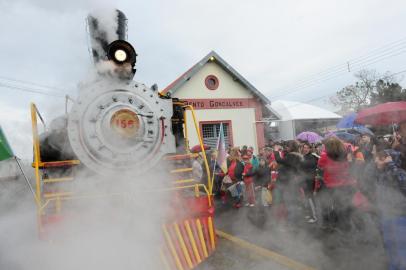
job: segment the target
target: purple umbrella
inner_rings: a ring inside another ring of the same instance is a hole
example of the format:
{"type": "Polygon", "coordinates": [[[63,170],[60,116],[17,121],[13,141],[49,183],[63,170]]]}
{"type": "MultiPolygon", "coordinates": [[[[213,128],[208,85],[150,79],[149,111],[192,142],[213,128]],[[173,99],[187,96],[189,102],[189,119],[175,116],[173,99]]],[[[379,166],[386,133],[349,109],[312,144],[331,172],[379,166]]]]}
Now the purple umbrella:
{"type": "Polygon", "coordinates": [[[320,142],[324,139],[320,135],[314,132],[306,131],[307,132],[302,132],[296,137],[297,139],[302,141],[306,141],[310,143],[315,143],[320,142]]]}
{"type": "Polygon", "coordinates": [[[324,138],[326,138],[326,139],[330,137],[337,137],[335,133],[332,131],[328,131],[328,132],[324,134],[324,138]]]}

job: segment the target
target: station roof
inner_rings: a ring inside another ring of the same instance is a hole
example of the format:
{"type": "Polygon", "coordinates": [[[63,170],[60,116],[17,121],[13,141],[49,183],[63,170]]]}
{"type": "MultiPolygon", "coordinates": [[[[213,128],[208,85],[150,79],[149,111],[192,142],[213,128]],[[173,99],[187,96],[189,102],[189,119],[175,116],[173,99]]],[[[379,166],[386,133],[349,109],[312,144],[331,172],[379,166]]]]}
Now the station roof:
{"type": "Polygon", "coordinates": [[[299,120],[322,119],[340,119],[341,116],[328,110],[312,105],[295,101],[278,100],[272,103],[272,105],[268,105],[272,110],[277,112],[280,117],[280,120],[284,121],[291,120],[299,120]]]}
{"type": "Polygon", "coordinates": [[[163,94],[170,93],[172,94],[178,90],[182,86],[192,77],[203,68],[206,63],[210,62],[214,62],[218,64],[227,72],[232,76],[234,80],[239,82],[250,91],[266,105],[271,103],[269,99],[266,97],[250,83],[213,50],[208,54],[201,60],[184,73],[160,92],[163,94]]]}

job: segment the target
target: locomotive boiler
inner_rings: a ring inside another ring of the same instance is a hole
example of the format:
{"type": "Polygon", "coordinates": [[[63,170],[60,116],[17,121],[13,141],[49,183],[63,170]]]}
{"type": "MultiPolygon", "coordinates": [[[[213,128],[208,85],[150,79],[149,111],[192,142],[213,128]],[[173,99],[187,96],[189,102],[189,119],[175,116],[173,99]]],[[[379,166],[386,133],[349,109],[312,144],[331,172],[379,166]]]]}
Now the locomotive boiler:
{"type": "Polygon", "coordinates": [[[127,18],[121,11],[115,10],[109,20],[93,15],[88,16],[87,23],[94,70],[89,79],[79,84],[79,93],[67,114],[54,118],[42,134],[38,134],[38,119],[46,125],[35,104],[31,104],[31,110],[34,144],[34,163],[36,186],[36,200],[38,212],[38,229],[41,238],[47,238],[47,232],[57,223],[63,222],[67,215],[65,209],[69,202],[79,200],[81,205],[84,198],[91,200],[121,196],[125,199],[134,196],[125,186],[120,186],[122,190],[113,188],[118,179],[130,182],[139,182],[146,175],[159,169],[167,172],[153,175],[162,178],[160,192],[164,191],[169,193],[171,198],[167,204],[170,209],[162,225],[161,235],[164,240],[158,253],[167,269],[192,269],[206,258],[215,250],[216,242],[213,218],[214,211],[211,190],[211,179],[205,152],[201,138],[200,143],[207,179],[193,179],[191,161],[198,154],[188,151],[187,130],[184,129],[184,119],[186,110],[191,110],[197,134],[200,134],[192,107],[181,101],[159,93],[156,85],[149,87],[133,80],[136,69],[137,52],[127,40],[127,18]],[[87,187],[93,187],[88,182],[105,183],[102,193],[86,192],[73,184],[76,178],[75,170],[78,166],[87,176],[80,179],[81,183],[87,181],[87,187]]]}

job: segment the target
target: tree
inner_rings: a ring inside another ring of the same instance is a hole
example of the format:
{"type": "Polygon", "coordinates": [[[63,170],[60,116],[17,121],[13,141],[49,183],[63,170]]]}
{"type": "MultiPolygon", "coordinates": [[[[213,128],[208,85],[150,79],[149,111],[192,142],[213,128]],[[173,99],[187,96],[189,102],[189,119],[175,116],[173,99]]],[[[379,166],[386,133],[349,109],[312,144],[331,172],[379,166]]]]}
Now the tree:
{"type": "Polygon", "coordinates": [[[371,101],[372,95],[376,88],[376,84],[378,76],[375,70],[362,70],[355,74],[355,76],[358,80],[355,84],[346,86],[341,90],[336,93],[330,100],[335,106],[340,106],[342,111],[357,111],[360,109],[369,105],[371,101]]]}
{"type": "Polygon", "coordinates": [[[402,88],[398,83],[387,81],[380,79],[376,84],[376,92],[372,94],[371,103],[371,105],[376,105],[382,103],[394,101],[406,101],[406,89],[402,89],[402,88]]]}
{"type": "Polygon", "coordinates": [[[378,74],[375,70],[362,70],[354,75],[358,79],[356,83],[345,87],[336,93],[330,100],[335,106],[341,107],[341,112],[356,111],[369,106],[391,101],[395,101],[406,100],[406,89],[403,89],[396,81],[398,80],[392,74],[388,72],[382,75],[378,74]]]}

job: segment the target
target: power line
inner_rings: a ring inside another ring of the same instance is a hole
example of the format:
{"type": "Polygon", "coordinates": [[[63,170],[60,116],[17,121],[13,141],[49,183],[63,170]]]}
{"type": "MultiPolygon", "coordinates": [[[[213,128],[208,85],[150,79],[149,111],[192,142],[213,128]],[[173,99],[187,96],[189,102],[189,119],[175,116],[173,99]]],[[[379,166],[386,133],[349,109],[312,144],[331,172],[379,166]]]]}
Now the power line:
{"type": "MultiPolygon", "coordinates": [[[[294,87],[286,89],[285,92],[289,92],[290,93],[286,93],[289,94],[299,91],[295,91],[295,89],[300,89],[311,86],[317,82],[326,78],[331,79],[347,73],[347,66],[341,68],[341,70],[338,70],[330,74],[327,74],[319,78],[315,78],[305,83],[299,84],[294,87]]],[[[400,51],[391,52],[391,54],[387,55],[387,54],[372,58],[352,65],[353,68],[356,69],[361,67],[368,66],[373,64],[384,60],[398,55],[406,52],[406,47],[404,50],[400,51]]],[[[286,94],[274,96],[273,98],[286,95],[286,94]]]]}
{"type": "MultiPolygon", "coordinates": [[[[367,58],[376,54],[381,54],[386,51],[390,50],[394,50],[393,49],[389,49],[400,45],[403,46],[406,42],[406,38],[403,38],[403,39],[387,44],[377,49],[375,49],[366,54],[351,59],[345,63],[342,63],[326,69],[322,70],[322,71],[315,74],[307,77],[298,81],[297,82],[296,84],[300,82],[307,81],[305,80],[311,79],[316,76],[319,75],[326,73],[330,73],[336,70],[337,68],[342,69],[344,66],[345,70],[348,62],[358,62],[363,59],[367,58]]],[[[285,88],[284,86],[283,89],[285,88]]]]}
{"type": "Polygon", "coordinates": [[[391,48],[396,47],[400,45],[402,46],[406,44],[406,38],[387,44],[377,49],[375,49],[366,54],[356,57],[351,59],[345,63],[342,63],[326,69],[322,70],[322,71],[315,74],[307,77],[303,79],[297,81],[296,84],[302,82],[304,82],[318,75],[322,75],[322,74],[334,72],[338,69],[347,69],[347,64],[351,62],[352,63],[358,62],[362,60],[363,59],[367,58],[376,54],[381,54],[389,50],[394,50],[392,49],[388,49],[391,48]]]}
{"type": "MultiPolygon", "coordinates": [[[[319,78],[315,78],[306,82],[300,84],[295,87],[289,88],[284,91],[286,93],[282,94],[269,97],[272,99],[276,98],[294,93],[299,92],[309,87],[320,84],[320,83],[343,75],[349,73],[345,70],[347,70],[347,66],[346,66],[330,74],[327,74],[319,78]]],[[[352,64],[352,68],[358,71],[364,67],[368,66],[387,59],[397,56],[406,52],[406,47],[399,51],[389,52],[384,54],[358,63],[352,64]]]]}
{"type": "MultiPolygon", "coordinates": [[[[368,53],[358,57],[352,59],[346,63],[343,63],[324,70],[313,75],[298,81],[299,84],[297,84],[293,87],[283,88],[278,88],[281,90],[287,89],[285,91],[289,90],[293,90],[304,86],[308,87],[309,83],[311,86],[315,81],[320,80],[320,75],[322,75],[321,78],[330,77],[337,74],[344,73],[349,69],[347,65],[351,65],[353,69],[354,67],[367,66],[372,64],[386,59],[406,52],[406,37],[397,41],[388,44],[377,49],[373,50],[368,53]]],[[[270,97],[273,98],[286,95],[286,94],[270,97]]]]}
{"type": "Polygon", "coordinates": [[[41,91],[37,89],[33,88],[21,87],[13,85],[4,84],[3,82],[0,82],[0,87],[17,90],[25,92],[27,92],[44,95],[49,96],[57,97],[61,98],[65,98],[65,95],[60,94],[52,93],[41,91]]]}
{"type": "MultiPolygon", "coordinates": [[[[297,104],[290,106],[286,107],[287,109],[302,105],[302,103],[310,103],[319,100],[329,97],[333,94],[336,94],[334,93],[330,93],[328,94],[327,94],[314,98],[308,100],[302,101],[297,104]]],[[[398,75],[404,73],[406,73],[406,69],[402,70],[392,74],[393,75],[398,75]]]]}
{"type": "Polygon", "coordinates": [[[55,90],[59,92],[70,92],[66,89],[65,89],[53,86],[45,85],[40,84],[32,82],[9,78],[0,76],[0,80],[6,81],[14,83],[21,83],[27,85],[36,87],[44,89],[55,90]]]}

